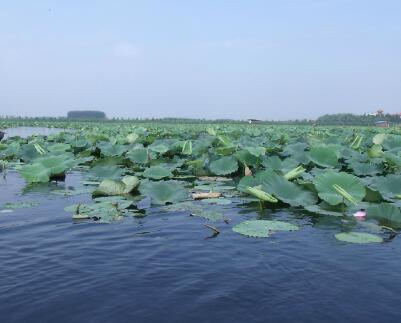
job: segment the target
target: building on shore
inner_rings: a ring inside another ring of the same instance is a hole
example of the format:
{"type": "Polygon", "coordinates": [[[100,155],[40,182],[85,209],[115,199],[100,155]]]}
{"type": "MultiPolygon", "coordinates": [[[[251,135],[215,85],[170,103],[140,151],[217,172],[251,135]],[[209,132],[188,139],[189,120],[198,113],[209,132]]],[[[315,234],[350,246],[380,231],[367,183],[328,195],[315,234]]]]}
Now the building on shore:
{"type": "Polygon", "coordinates": [[[256,123],[261,123],[262,121],[263,120],[253,119],[249,119],[247,120],[249,124],[256,123]]]}
{"type": "Polygon", "coordinates": [[[379,127],[387,128],[390,127],[390,123],[388,121],[383,120],[375,122],[375,125],[379,127]]]}

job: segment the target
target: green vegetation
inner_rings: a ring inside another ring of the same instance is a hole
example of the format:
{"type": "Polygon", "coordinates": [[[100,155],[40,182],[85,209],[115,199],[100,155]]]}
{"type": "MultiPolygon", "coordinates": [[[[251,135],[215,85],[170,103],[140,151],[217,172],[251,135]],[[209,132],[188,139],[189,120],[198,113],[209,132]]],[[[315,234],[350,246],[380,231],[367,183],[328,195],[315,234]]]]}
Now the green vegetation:
{"type": "Polygon", "coordinates": [[[106,119],[106,115],[104,112],[100,111],[95,111],[84,110],[80,111],[70,111],[67,113],[67,117],[68,119],[87,120],[104,120],[106,119]]]}
{"type": "MultiPolygon", "coordinates": [[[[70,130],[46,137],[38,136],[25,139],[16,137],[6,139],[0,145],[0,161],[10,169],[15,169],[31,185],[63,179],[73,168],[83,173],[85,186],[92,187],[93,197],[91,203],[76,205],[68,208],[73,214],[74,219],[86,219],[111,221],[128,215],[143,216],[146,212],[139,202],[146,198],[153,207],[161,207],[162,211],[182,210],[212,221],[228,221],[222,212],[209,209],[210,205],[227,205],[237,199],[250,203],[257,202],[262,209],[278,208],[296,208],[302,212],[347,217],[362,208],[367,210],[368,218],[395,228],[401,228],[401,132],[399,128],[351,127],[276,126],[238,124],[190,124],[111,122],[96,124],[89,122],[64,122],[63,127],[70,130]],[[207,202],[193,201],[193,192],[219,192],[218,197],[214,196],[207,202]]],[[[277,230],[296,230],[293,224],[284,225],[274,222],[247,222],[235,226],[234,231],[249,236],[267,237],[277,230]]],[[[344,241],[379,241],[379,239],[352,233],[336,237],[344,241]]],[[[30,125],[60,126],[56,123],[40,121],[30,125]]],[[[5,128],[15,125],[14,121],[1,121],[0,126],[5,128]]]]}
{"type": "Polygon", "coordinates": [[[380,114],[376,116],[372,115],[357,115],[349,113],[342,113],[340,114],[324,115],[320,117],[316,120],[316,124],[323,125],[351,125],[370,126],[374,125],[378,121],[387,121],[392,124],[398,125],[401,124],[401,119],[399,114],[380,114]]]}

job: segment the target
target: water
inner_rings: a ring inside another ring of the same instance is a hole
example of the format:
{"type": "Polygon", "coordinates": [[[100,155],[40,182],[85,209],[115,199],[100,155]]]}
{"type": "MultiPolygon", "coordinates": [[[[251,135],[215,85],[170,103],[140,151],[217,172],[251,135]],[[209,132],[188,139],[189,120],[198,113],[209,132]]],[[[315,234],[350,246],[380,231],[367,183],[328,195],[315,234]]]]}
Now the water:
{"type": "Polygon", "coordinates": [[[6,133],[4,137],[4,139],[11,137],[18,136],[25,138],[29,137],[33,135],[39,135],[46,136],[54,134],[56,134],[62,131],[67,131],[64,129],[58,128],[36,127],[14,127],[16,128],[11,128],[4,130],[6,133]]]}
{"type": "MultiPolygon", "coordinates": [[[[141,218],[130,218],[109,224],[90,222],[75,222],[63,208],[79,201],[89,201],[90,195],[68,197],[42,192],[36,189],[24,189],[25,183],[15,172],[10,171],[6,179],[0,179],[0,203],[20,201],[38,201],[39,205],[31,208],[19,209],[12,213],[0,213],[0,316],[2,322],[238,322],[398,322],[401,318],[399,296],[401,292],[401,276],[400,265],[401,243],[398,237],[386,243],[374,245],[354,245],[341,243],[333,237],[340,230],[341,220],[328,217],[315,217],[288,210],[260,211],[249,206],[225,206],[223,210],[232,220],[231,224],[219,223],[215,224],[222,232],[214,238],[208,238],[212,233],[202,225],[209,222],[201,218],[192,217],[183,212],[165,214],[157,210],[148,210],[148,216],[141,218]],[[247,238],[231,231],[231,226],[245,219],[273,218],[291,221],[301,226],[301,231],[277,234],[267,239],[247,238]]],[[[80,173],[71,173],[59,187],[79,186],[80,173]]]]}

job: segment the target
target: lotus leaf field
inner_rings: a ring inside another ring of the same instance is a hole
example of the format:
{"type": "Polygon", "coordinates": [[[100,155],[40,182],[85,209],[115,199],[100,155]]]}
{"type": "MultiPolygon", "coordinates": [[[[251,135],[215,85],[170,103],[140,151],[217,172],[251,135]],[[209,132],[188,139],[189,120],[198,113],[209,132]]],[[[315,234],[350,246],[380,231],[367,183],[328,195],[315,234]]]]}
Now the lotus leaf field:
{"type": "MultiPolygon", "coordinates": [[[[158,208],[167,214],[177,211],[184,211],[212,222],[216,233],[218,225],[230,225],[233,231],[248,237],[269,237],[282,231],[303,230],[295,224],[274,220],[249,220],[236,224],[230,222],[230,216],[218,209],[225,205],[243,203],[255,204],[262,210],[280,208],[297,209],[310,216],[325,215],[339,217],[351,223],[357,221],[352,214],[361,209],[366,209],[366,220],[380,227],[378,233],[354,232],[353,226],[335,235],[338,240],[350,243],[380,243],[386,234],[397,232],[401,225],[401,132],[399,128],[280,126],[233,124],[202,124],[184,125],[157,123],[137,123],[119,122],[99,124],[88,122],[61,123],[40,123],[41,127],[61,127],[66,130],[50,136],[8,137],[0,143],[0,167],[5,177],[9,171],[16,171],[26,180],[26,189],[54,181],[61,181],[73,171],[82,172],[82,191],[63,192],[67,195],[90,193],[93,197],[86,202],[69,206],[65,209],[75,220],[110,222],[120,220],[127,216],[144,217],[148,208],[158,208]],[[195,193],[220,193],[203,195],[202,200],[194,200],[195,193]]],[[[3,210],[29,206],[8,201],[0,206],[3,210]]],[[[6,121],[0,124],[2,128],[17,126],[6,121]]]]}

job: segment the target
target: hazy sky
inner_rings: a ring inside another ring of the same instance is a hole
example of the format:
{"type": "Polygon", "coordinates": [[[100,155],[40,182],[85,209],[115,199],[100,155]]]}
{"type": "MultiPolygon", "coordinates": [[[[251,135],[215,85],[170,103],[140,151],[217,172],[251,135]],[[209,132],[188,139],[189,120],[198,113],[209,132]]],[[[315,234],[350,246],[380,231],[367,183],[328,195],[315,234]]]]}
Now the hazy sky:
{"type": "Polygon", "coordinates": [[[63,116],[70,109],[97,109],[105,111],[108,116],[142,117],[247,118],[270,119],[314,118],[325,113],[347,112],[364,113],[383,107],[386,112],[401,112],[401,0],[395,0],[263,0],[185,0],[97,1],[81,0],[77,1],[1,0],[0,9],[0,115],[17,115],[32,116],[41,115],[63,116]]]}

